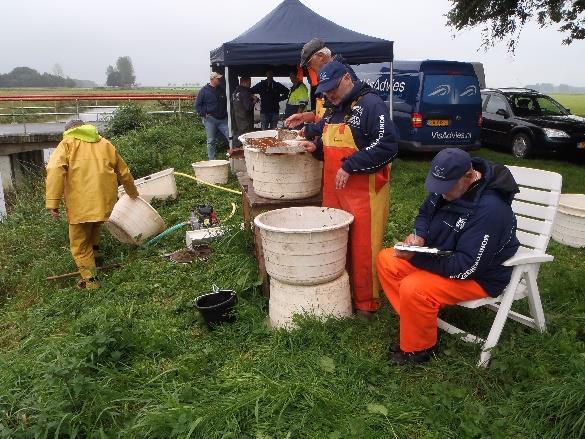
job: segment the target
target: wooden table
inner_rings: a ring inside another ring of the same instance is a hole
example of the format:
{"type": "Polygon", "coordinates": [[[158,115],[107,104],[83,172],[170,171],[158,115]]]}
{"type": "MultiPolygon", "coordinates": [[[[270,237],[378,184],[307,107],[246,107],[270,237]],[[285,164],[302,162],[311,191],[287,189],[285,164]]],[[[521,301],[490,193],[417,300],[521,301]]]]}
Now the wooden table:
{"type": "MultiPolygon", "coordinates": [[[[250,230],[252,224],[256,216],[263,212],[283,208],[305,206],[321,206],[322,201],[322,197],[321,193],[312,197],[308,198],[292,200],[274,199],[269,199],[261,197],[254,192],[252,180],[246,172],[240,172],[236,175],[242,191],[241,197],[245,230],[250,230]]],[[[254,231],[255,256],[257,260],[262,281],[262,289],[265,296],[269,298],[269,277],[266,271],[261,238],[259,230],[255,228],[254,231]]]]}

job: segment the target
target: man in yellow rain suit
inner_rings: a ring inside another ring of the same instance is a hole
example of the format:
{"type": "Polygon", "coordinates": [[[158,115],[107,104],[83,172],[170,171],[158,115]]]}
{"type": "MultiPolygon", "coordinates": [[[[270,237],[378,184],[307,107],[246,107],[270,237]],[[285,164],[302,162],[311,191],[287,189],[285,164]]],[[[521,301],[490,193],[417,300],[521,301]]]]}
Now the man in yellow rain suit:
{"type": "Polygon", "coordinates": [[[100,230],[101,224],[108,219],[117,200],[118,183],[122,183],[126,192],[132,198],[139,196],[131,174],[126,164],[110,142],[98,134],[96,127],[79,120],[73,120],[66,124],[63,139],[52,154],[47,165],[46,192],[46,207],[54,218],[59,218],[59,205],[64,194],[69,230],[70,249],[81,276],[78,288],[96,289],[100,287],[96,274],[95,252],[99,250],[100,230]]]}

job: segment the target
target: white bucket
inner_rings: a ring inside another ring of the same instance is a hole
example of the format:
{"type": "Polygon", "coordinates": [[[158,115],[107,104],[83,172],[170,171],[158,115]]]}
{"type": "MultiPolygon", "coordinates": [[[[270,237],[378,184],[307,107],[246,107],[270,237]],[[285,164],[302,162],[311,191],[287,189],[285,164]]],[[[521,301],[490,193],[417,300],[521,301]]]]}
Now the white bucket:
{"type": "Polygon", "coordinates": [[[260,214],[254,219],[254,223],[260,230],[267,274],[282,282],[295,285],[313,285],[327,282],[339,277],[345,271],[349,225],[353,222],[353,215],[340,209],[309,206],[274,210],[260,214]]]}
{"type": "Polygon", "coordinates": [[[196,178],[212,184],[226,184],[228,181],[228,175],[230,163],[226,160],[209,160],[207,161],[202,161],[194,163],[192,165],[196,178]]]}
{"type": "Polygon", "coordinates": [[[269,310],[270,326],[277,327],[291,328],[295,326],[292,321],[295,314],[306,314],[323,319],[330,317],[350,317],[352,313],[350,287],[348,274],[344,271],[340,277],[324,284],[304,286],[285,284],[271,277],[270,284],[270,291],[269,310]]]}
{"type": "Polygon", "coordinates": [[[128,195],[124,195],[117,202],[108,220],[105,225],[109,232],[117,239],[123,243],[138,245],[142,244],[150,238],[157,235],[166,229],[165,223],[155,209],[143,199],[139,197],[134,199],[130,198],[128,195]]]}
{"type": "Polygon", "coordinates": [[[257,195],[270,199],[301,199],[311,197],[318,194],[321,190],[322,162],[314,158],[311,154],[303,152],[284,154],[266,154],[259,149],[252,147],[247,143],[247,139],[278,136],[276,130],[267,130],[244,134],[239,138],[243,145],[247,172],[252,179],[253,188],[257,195]]]}
{"type": "MultiPolygon", "coordinates": [[[[153,198],[164,200],[167,199],[176,199],[177,195],[177,187],[173,167],[138,179],[134,181],[139,193],[139,196],[149,203],[151,202],[153,198]]],[[[122,197],[125,193],[123,186],[119,186],[118,191],[118,198],[122,197]]]]}
{"type": "Polygon", "coordinates": [[[585,246],[585,194],[561,194],[558,209],[554,222],[552,236],[553,240],[571,247],[581,248],[585,246]]]}

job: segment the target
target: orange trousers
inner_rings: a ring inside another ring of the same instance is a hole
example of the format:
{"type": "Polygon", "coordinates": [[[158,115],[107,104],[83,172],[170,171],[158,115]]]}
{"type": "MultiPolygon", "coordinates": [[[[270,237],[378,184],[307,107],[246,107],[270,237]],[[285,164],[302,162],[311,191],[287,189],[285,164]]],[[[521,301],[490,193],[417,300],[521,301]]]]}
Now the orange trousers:
{"type": "Polygon", "coordinates": [[[89,223],[69,224],[69,234],[70,248],[71,252],[82,278],[87,279],[96,276],[96,268],[94,251],[93,247],[98,245],[100,240],[100,234],[101,222],[87,222],[89,223]]]}
{"type": "Polygon", "coordinates": [[[447,305],[453,305],[462,301],[471,300],[488,297],[487,293],[475,280],[467,280],[451,279],[417,268],[408,261],[395,256],[394,249],[384,249],[377,255],[377,273],[385,294],[400,318],[400,350],[407,352],[421,351],[435,346],[437,342],[437,317],[439,309],[447,305]]]}

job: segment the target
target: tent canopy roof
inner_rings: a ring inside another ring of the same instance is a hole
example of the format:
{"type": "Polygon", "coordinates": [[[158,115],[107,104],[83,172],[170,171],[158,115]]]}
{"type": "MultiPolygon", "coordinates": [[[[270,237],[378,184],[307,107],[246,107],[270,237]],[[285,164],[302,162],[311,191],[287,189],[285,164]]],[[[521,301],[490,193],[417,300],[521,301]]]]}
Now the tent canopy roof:
{"type": "Polygon", "coordinates": [[[376,62],[389,62],[393,60],[393,42],[359,33],[340,26],[316,13],[297,0],[284,0],[275,9],[246,31],[234,39],[211,51],[210,56],[211,63],[213,67],[236,66],[280,66],[293,66],[299,63],[301,50],[304,44],[317,35],[334,54],[340,54],[351,64],[358,64],[376,62]]]}

